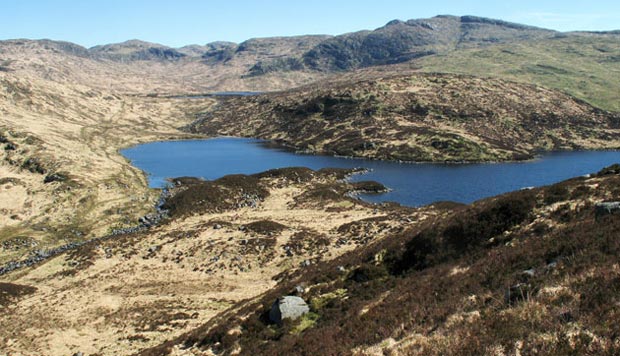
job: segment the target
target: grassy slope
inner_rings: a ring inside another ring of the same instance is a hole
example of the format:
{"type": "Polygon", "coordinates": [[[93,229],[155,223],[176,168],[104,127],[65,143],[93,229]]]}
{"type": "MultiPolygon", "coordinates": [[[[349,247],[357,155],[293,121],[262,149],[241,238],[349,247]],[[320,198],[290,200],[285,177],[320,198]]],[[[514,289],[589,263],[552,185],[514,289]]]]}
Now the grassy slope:
{"type": "Polygon", "coordinates": [[[288,168],[268,171],[254,176],[234,175],[208,182],[192,179],[179,179],[172,198],[166,203],[174,217],[151,230],[89,243],[31,268],[0,276],[0,307],[11,308],[9,313],[0,313],[0,324],[12,326],[0,329],[0,350],[10,354],[41,355],[71,355],[79,350],[88,355],[130,355],[191,330],[239,301],[259,295],[273,286],[276,280],[299,268],[304,268],[303,261],[319,262],[332,259],[346,252],[433,215],[431,210],[372,205],[350,197],[345,193],[363,188],[360,183],[350,184],[340,180],[351,171],[335,169],[315,171],[305,168],[288,168]],[[346,236],[340,233],[341,226],[353,225],[358,219],[372,227],[373,234],[346,236]]]}
{"type": "Polygon", "coordinates": [[[584,100],[597,107],[620,112],[620,37],[611,35],[571,35],[566,37],[495,46],[482,49],[460,50],[446,54],[422,58],[411,64],[421,66],[423,71],[458,73],[495,77],[537,84],[561,90],[584,100]]]}
{"type": "Polygon", "coordinates": [[[187,123],[185,116],[176,109],[175,104],[183,105],[186,111],[193,103],[180,100],[173,102],[164,99],[128,96],[76,84],[62,83],[42,79],[28,71],[0,73],[0,135],[6,143],[0,143],[0,259],[0,263],[25,257],[34,249],[42,249],[103,235],[112,229],[136,224],[138,218],[152,209],[159,193],[148,189],[145,175],[117,152],[121,148],[143,142],[175,138],[188,137],[175,128],[187,123]],[[55,174],[66,176],[65,180],[46,182],[46,177],[55,174]]]}

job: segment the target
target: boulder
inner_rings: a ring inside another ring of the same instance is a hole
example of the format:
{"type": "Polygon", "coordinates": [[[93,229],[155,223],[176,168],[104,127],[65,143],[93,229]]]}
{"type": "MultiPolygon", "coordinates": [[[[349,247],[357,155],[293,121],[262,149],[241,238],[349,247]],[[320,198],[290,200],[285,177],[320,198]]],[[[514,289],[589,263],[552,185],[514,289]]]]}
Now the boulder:
{"type": "Polygon", "coordinates": [[[302,298],[295,296],[284,296],[277,299],[273,304],[269,313],[269,319],[274,323],[280,324],[285,319],[295,320],[305,314],[309,312],[309,308],[306,302],[302,298]]]}
{"type": "Polygon", "coordinates": [[[620,213],[620,201],[615,201],[617,202],[605,202],[597,203],[595,206],[595,216],[597,219],[603,216],[619,213],[620,213]]]}

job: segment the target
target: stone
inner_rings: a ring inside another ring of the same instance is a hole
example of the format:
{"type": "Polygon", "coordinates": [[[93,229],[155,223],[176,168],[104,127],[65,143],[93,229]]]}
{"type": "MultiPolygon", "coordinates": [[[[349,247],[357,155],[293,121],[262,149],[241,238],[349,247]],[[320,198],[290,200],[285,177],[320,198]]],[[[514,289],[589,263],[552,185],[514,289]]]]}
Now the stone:
{"type": "Polygon", "coordinates": [[[53,182],[62,182],[67,180],[67,177],[63,174],[57,173],[53,173],[46,176],[45,175],[44,182],[45,184],[53,182]]]}
{"type": "Polygon", "coordinates": [[[271,322],[279,324],[282,323],[284,319],[295,320],[309,312],[309,308],[306,302],[302,298],[295,296],[284,296],[277,299],[273,304],[269,313],[269,318],[271,322]]]}
{"type": "Polygon", "coordinates": [[[557,261],[553,261],[551,262],[545,266],[549,270],[555,269],[556,268],[558,264],[557,261]]]}
{"type": "Polygon", "coordinates": [[[613,214],[620,213],[620,201],[615,201],[617,202],[605,202],[597,203],[595,206],[595,216],[597,219],[604,216],[613,214]]]}
{"type": "Polygon", "coordinates": [[[534,277],[536,273],[535,269],[532,268],[527,270],[522,271],[522,275],[528,277],[534,277]]]}
{"type": "Polygon", "coordinates": [[[222,228],[222,225],[218,224],[214,224],[213,229],[218,230],[222,228]]]}

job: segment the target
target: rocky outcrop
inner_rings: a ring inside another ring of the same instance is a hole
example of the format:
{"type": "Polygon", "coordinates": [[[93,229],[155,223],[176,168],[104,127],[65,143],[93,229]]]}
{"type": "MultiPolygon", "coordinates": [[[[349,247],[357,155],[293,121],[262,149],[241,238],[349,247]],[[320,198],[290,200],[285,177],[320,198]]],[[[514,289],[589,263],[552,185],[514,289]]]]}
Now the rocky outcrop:
{"type": "Polygon", "coordinates": [[[620,212],[620,201],[617,201],[613,202],[605,202],[597,203],[595,206],[595,215],[597,219],[598,219],[604,216],[614,214],[619,214],[620,212]]]}
{"type": "Polygon", "coordinates": [[[306,302],[302,298],[295,296],[284,296],[277,299],[273,304],[271,309],[269,313],[269,319],[274,323],[282,323],[284,319],[295,320],[309,312],[309,308],[306,302]]]}
{"type": "Polygon", "coordinates": [[[102,58],[120,62],[129,61],[139,61],[149,60],[166,61],[177,60],[187,56],[178,50],[162,45],[136,40],[131,40],[122,43],[91,47],[88,51],[94,58],[102,58]]]}
{"type": "Polygon", "coordinates": [[[303,56],[305,63],[309,68],[325,70],[347,70],[362,67],[403,62],[420,57],[441,53],[460,48],[482,47],[494,44],[552,37],[556,32],[543,29],[491,19],[469,16],[460,17],[454,16],[437,16],[433,18],[403,21],[391,21],[385,26],[372,31],[362,31],[338,36],[324,41],[303,56]]]}

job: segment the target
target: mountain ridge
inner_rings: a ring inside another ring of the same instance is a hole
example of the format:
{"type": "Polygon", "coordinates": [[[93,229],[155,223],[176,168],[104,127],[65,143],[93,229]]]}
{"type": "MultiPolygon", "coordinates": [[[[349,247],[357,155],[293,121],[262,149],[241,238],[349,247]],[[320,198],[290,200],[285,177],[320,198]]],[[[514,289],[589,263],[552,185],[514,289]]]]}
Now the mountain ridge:
{"type": "MultiPolygon", "coordinates": [[[[246,42],[270,40],[293,40],[297,38],[312,37],[323,37],[325,40],[336,37],[364,34],[368,34],[396,26],[423,27],[427,29],[434,29],[438,22],[445,21],[459,22],[463,24],[476,25],[489,25],[508,28],[518,30],[539,31],[551,33],[572,33],[570,32],[560,32],[533,26],[520,24],[499,19],[495,19],[470,15],[459,16],[449,15],[438,15],[434,17],[425,19],[413,19],[405,20],[395,19],[388,22],[384,25],[372,30],[362,30],[336,35],[313,34],[286,36],[265,37],[251,38],[239,43],[224,41],[216,41],[204,44],[188,44],[178,47],[170,46],[154,42],[150,42],[138,39],[130,39],[122,42],[101,44],[88,47],[62,40],[40,39],[7,39],[0,42],[21,41],[25,40],[30,41],[40,41],[50,43],[59,43],[70,44],[72,47],[79,48],[79,52],[87,52],[96,57],[103,52],[109,52],[118,49],[128,49],[132,48],[140,50],[159,49],[171,50],[182,54],[183,48],[192,47],[196,49],[201,49],[211,47],[211,45],[224,42],[233,45],[241,46],[246,42]]],[[[620,32],[620,30],[614,31],[580,31],[585,32],[604,34],[612,34],[620,32]]],[[[137,55],[133,59],[141,60],[154,58],[137,55]]],[[[176,59],[176,57],[163,57],[166,59],[176,59]]],[[[196,52],[197,55],[201,52],[196,52]]]]}

